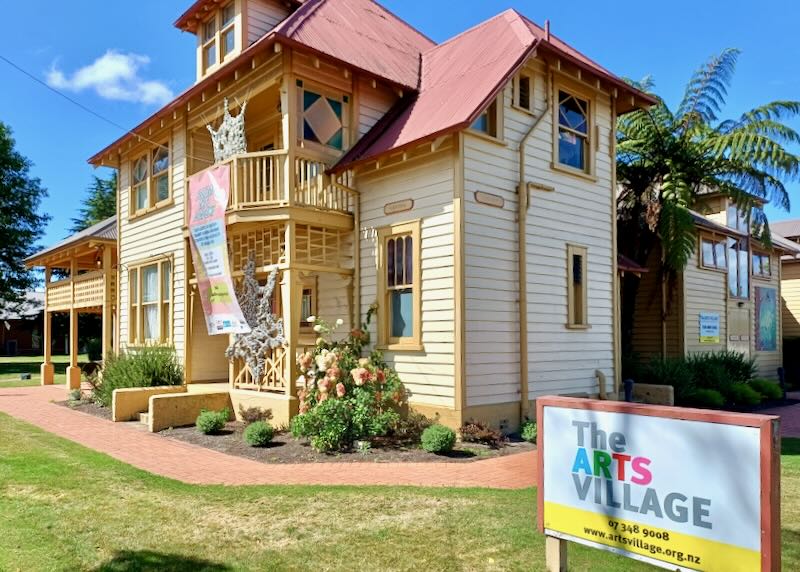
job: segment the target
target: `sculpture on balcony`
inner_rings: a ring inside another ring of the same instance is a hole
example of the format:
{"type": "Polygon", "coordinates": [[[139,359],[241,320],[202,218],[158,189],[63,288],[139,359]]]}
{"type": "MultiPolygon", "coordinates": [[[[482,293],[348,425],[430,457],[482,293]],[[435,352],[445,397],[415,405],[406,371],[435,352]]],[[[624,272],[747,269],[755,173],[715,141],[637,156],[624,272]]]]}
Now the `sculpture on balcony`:
{"type": "Polygon", "coordinates": [[[216,131],[211,125],[206,125],[211,135],[214,153],[215,163],[220,163],[235,155],[246,153],[247,149],[246,143],[244,117],[247,105],[247,101],[240,105],[240,111],[235,118],[230,114],[228,100],[226,97],[224,103],[224,112],[222,122],[216,131]]]}
{"type": "Polygon", "coordinates": [[[277,269],[272,270],[264,287],[260,286],[255,276],[255,261],[251,255],[244,268],[244,279],[236,293],[244,317],[251,329],[247,334],[234,334],[232,344],[226,349],[226,356],[229,360],[242,359],[250,371],[255,380],[260,380],[265,373],[266,359],[271,350],[285,346],[287,342],[284,336],[282,319],[272,313],[272,296],[277,282],[277,269]]]}

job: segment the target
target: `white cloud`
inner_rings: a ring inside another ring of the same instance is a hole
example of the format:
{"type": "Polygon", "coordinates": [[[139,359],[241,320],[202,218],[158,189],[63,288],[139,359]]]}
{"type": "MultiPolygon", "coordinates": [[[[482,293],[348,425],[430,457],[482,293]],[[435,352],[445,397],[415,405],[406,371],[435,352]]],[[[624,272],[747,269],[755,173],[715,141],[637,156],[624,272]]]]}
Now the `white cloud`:
{"type": "Polygon", "coordinates": [[[77,70],[70,75],[63,72],[54,64],[46,75],[46,81],[52,87],[77,92],[92,90],[104,99],[149,104],[165,104],[173,98],[173,93],[166,84],[160,81],[142,79],[140,72],[151,62],[149,57],[132,53],[122,53],[110,50],[90,64],[77,70]]]}

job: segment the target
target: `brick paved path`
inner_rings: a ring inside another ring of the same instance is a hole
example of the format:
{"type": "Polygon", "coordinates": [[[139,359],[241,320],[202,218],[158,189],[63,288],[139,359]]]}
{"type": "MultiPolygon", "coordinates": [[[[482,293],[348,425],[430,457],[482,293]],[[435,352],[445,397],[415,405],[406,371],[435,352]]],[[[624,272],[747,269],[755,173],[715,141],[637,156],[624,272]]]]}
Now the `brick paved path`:
{"type": "Polygon", "coordinates": [[[395,485],[512,488],[530,487],[535,484],[535,451],[466,463],[343,463],[267,464],[225,454],[149,433],[130,423],[115,423],[51,403],[64,399],[64,386],[41,386],[24,388],[0,388],[0,411],[152,473],[194,484],[254,485],[259,484],[395,485]]]}
{"type": "MultiPolygon", "coordinates": [[[[781,420],[781,432],[783,437],[791,437],[800,438],[800,404],[763,410],[757,413],[780,416],[781,420]]],[[[800,399],[800,392],[788,393],[788,397],[792,399],[800,399]]]]}

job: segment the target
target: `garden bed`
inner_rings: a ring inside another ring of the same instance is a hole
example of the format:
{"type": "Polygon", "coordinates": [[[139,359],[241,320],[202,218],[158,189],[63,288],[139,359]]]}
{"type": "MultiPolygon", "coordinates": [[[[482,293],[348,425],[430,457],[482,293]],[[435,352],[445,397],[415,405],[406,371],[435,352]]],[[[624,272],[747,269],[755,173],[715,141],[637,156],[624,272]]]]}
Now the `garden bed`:
{"type": "Polygon", "coordinates": [[[99,417],[110,421],[112,418],[112,412],[111,408],[101,406],[90,400],[74,401],[68,401],[55,402],[58,405],[67,407],[73,410],[99,417]]]}
{"type": "Polygon", "coordinates": [[[225,453],[267,463],[352,462],[468,462],[511,454],[534,450],[534,444],[519,440],[511,440],[504,447],[497,449],[481,444],[473,443],[458,443],[452,453],[441,455],[430,454],[415,445],[405,446],[374,446],[365,451],[350,451],[327,454],[317,452],[304,441],[295,439],[288,433],[277,433],[270,445],[262,448],[249,446],[243,440],[244,422],[229,422],[220,434],[212,435],[203,435],[195,427],[175,428],[162,431],[160,435],[225,453]]]}

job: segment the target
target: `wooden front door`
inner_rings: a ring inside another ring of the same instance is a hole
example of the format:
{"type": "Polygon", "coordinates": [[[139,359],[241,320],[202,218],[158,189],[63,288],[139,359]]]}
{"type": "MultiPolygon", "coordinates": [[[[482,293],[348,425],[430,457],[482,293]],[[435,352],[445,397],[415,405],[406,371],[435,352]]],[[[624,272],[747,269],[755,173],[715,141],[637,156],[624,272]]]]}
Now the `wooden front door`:
{"type": "Polygon", "coordinates": [[[750,339],[751,335],[750,312],[748,307],[729,307],[728,318],[728,350],[744,354],[746,357],[750,357],[750,339]]]}

